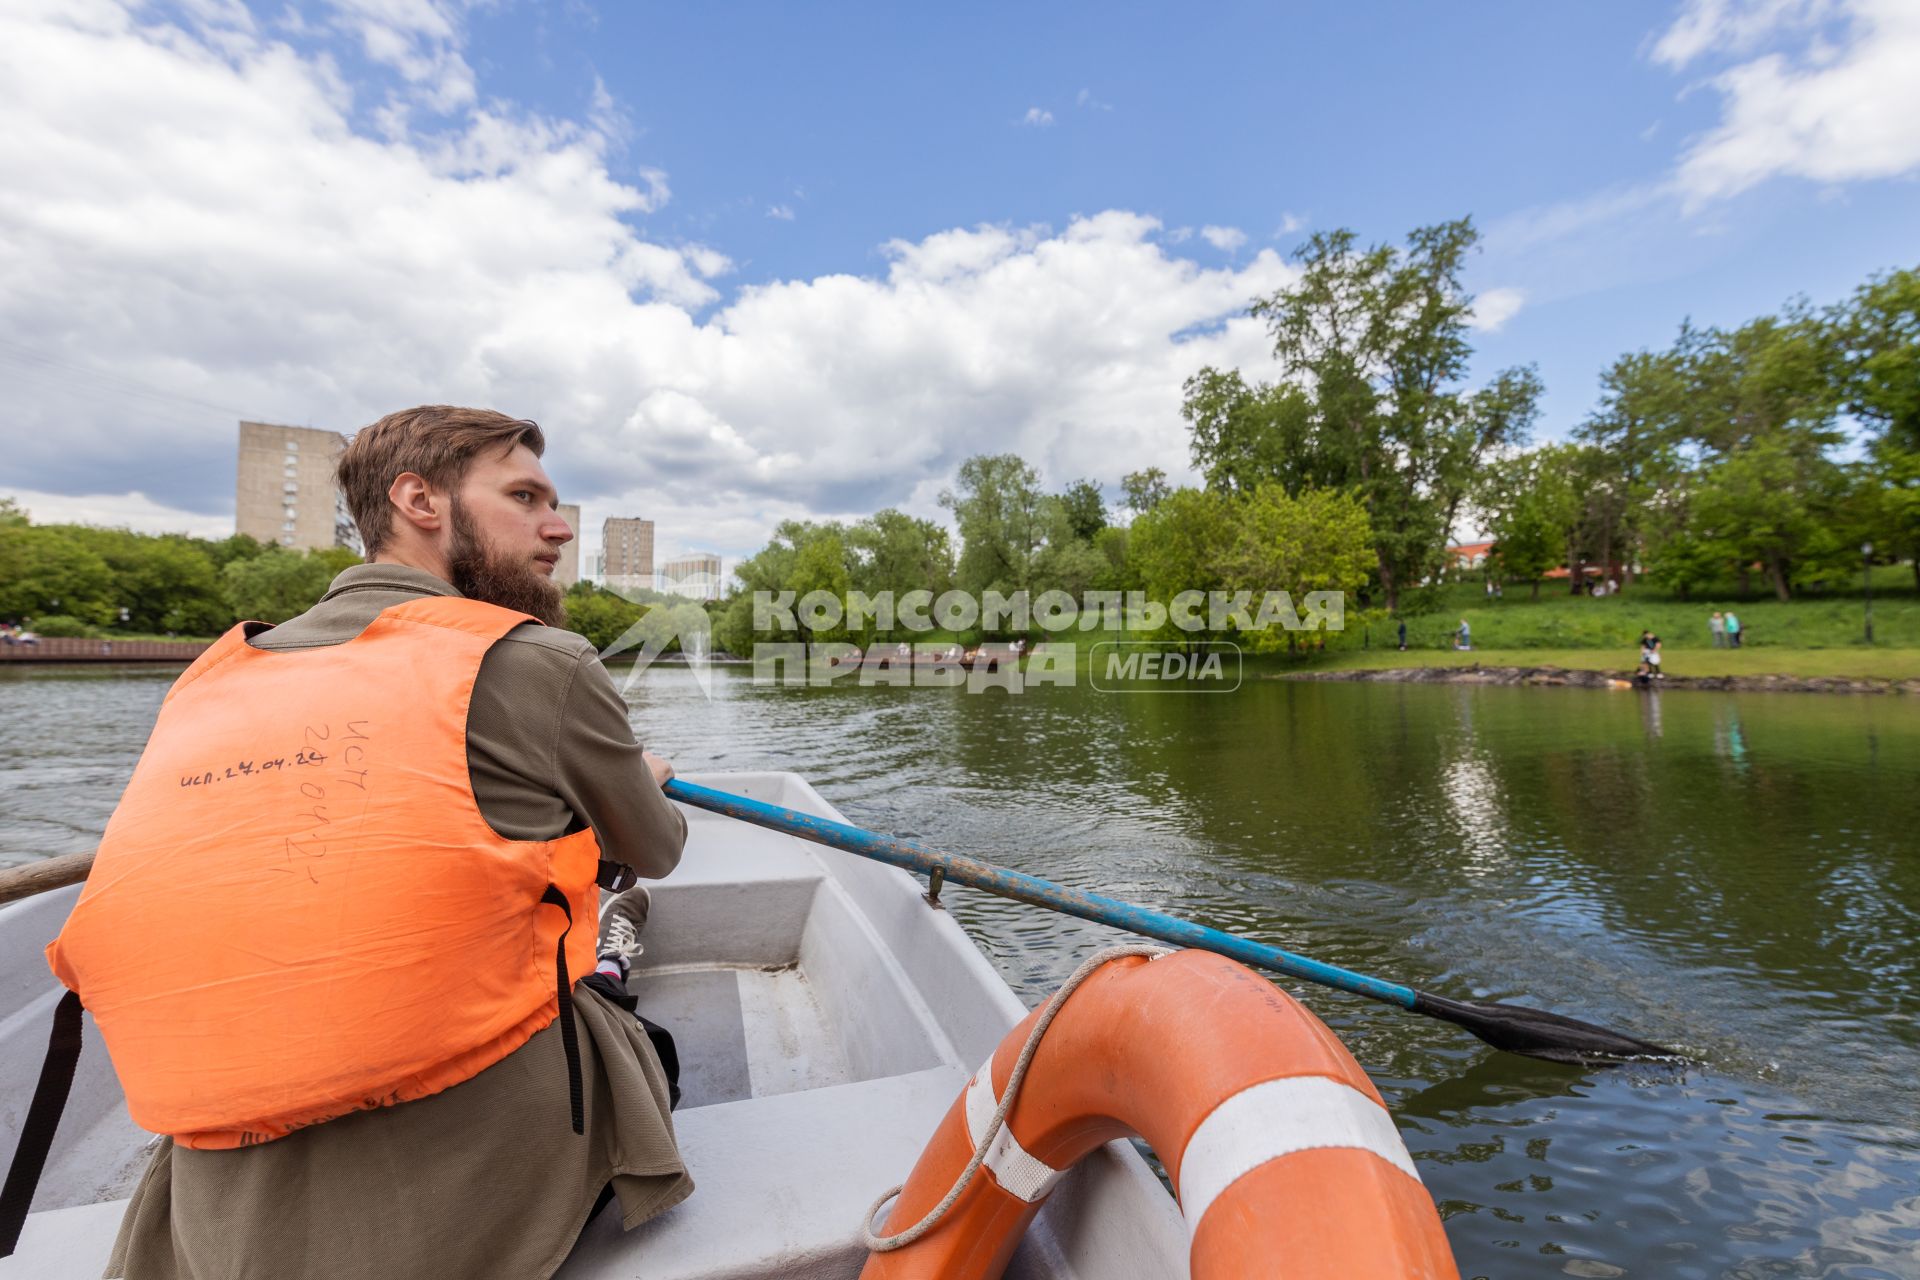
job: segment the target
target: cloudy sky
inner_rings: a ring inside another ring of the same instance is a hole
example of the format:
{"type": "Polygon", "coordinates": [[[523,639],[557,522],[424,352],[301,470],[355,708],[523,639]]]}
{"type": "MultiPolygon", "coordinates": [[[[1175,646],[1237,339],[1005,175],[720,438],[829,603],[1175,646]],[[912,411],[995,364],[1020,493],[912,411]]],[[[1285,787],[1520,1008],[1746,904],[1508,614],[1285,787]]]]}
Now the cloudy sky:
{"type": "Polygon", "coordinates": [[[1597,373],[1621,351],[1668,342],[1681,319],[1734,323],[1800,293],[1828,302],[1877,269],[1920,263],[1920,5],[1911,0],[1710,0],[1592,5],[1089,4],[666,4],[576,0],[0,1],[0,485],[37,516],[219,534],[232,529],[235,423],[242,417],[351,430],[394,408],[432,400],[484,404],[542,420],[563,496],[584,504],[590,549],[606,514],[655,518],[662,549],[750,553],[782,517],[860,515],[889,504],[927,515],[960,459],[980,451],[1020,451],[1054,484],[1152,466],[1188,474],[1179,384],[1204,363],[1265,371],[1267,341],[1245,304],[1289,279],[1288,254],[1308,231],[1346,225],[1375,240],[1469,213],[1487,234],[1469,278],[1480,297],[1478,373],[1533,361],[1549,386],[1542,436],[1564,436],[1592,405],[1597,373]]]}

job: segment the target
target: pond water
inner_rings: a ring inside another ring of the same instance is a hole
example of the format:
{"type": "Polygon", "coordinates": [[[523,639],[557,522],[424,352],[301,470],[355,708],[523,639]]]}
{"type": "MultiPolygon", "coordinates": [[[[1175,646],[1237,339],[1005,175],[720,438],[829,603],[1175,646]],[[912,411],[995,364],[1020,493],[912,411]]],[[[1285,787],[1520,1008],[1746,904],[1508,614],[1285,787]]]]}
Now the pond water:
{"type": "MultiPolygon", "coordinates": [[[[1448,1026],[1314,987],[1292,988],[1340,1034],[1380,1087],[1444,1216],[1464,1276],[1838,1277],[1912,1280],[1920,1266],[1920,713],[1906,699],[1252,681],[1230,694],[1103,693],[1084,686],[999,690],[756,687],[744,672],[720,669],[705,695],[685,671],[646,671],[627,687],[637,733],[684,771],[775,768],[802,772],[853,821],[1164,910],[1437,993],[1527,1002],[1686,1049],[1699,1065],[1581,1070],[1506,1056],[1448,1026]]],[[[166,674],[41,672],[0,678],[0,863],[93,847],[158,709],[166,674]]],[[[943,900],[1031,1004],[1114,932],[954,887],[943,900]]]]}

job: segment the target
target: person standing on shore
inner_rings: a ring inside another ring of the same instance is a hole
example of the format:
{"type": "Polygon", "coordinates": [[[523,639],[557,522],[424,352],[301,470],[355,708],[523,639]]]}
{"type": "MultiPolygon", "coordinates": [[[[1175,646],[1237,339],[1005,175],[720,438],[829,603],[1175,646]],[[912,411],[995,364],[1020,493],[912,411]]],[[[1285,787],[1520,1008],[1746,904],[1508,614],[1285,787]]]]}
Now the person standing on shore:
{"type": "Polygon", "coordinates": [[[1724,629],[1728,646],[1736,649],[1742,647],[1741,625],[1736,615],[1729,610],[1724,617],[1724,629]]]}
{"type": "Polygon", "coordinates": [[[1406,651],[1408,646],[1407,641],[1407,625],[1405,619],[1401,618],[1398,622],[1398,645],[1400,651],[1406,651]]]}
{"type": "Polygon", "coordinates": [[[1713,648],[1724,648],[1727,644],[1727,640],[1725,620],[1721,612],[1716,610],[1710,615],[1709,626],[1713,648]]]}

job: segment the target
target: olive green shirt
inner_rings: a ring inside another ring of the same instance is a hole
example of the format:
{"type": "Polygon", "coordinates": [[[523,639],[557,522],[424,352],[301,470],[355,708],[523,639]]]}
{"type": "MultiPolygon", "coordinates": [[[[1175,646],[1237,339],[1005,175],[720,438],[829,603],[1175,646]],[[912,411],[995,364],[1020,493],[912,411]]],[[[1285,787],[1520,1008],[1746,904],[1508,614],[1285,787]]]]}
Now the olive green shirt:
{"type": "MultiPolygon", "coordinates": [[[[563,1262],[602,1187],[613,1183],[628,1228],[683,1200],[693,1188],[673,1140],[664,1072],[634,1017],[578,985],[574,994],[585,1088],[585,1136],[572,1133],[567,1071],[557,1023],[468,1081],[425,1099],[339,1118],[264,1145],[228,1151],[187,1150],[161,1140],[130,1203],[106,1275],[134,1280],[210,1280],[444,1276],[476,1280],[541,1280],[563,1262]]],[[[499,835],[540,841],[591,826],[606,858],[631,864],[645,877],[665,876],[679,861],[687,826],[645,767],[622,699],[588,641],[576,634],[529,623],[516,628],[487,652],[474,685],[467,728],[468,767],[479,809],[499,835]]],[[[437,577],[402,565],[372,564],[346,569],[311,610],[249,641],[262,650],[286,650],[342,643],[358,635],[382,610],[422,595],[458,595],[437,577]]]]}

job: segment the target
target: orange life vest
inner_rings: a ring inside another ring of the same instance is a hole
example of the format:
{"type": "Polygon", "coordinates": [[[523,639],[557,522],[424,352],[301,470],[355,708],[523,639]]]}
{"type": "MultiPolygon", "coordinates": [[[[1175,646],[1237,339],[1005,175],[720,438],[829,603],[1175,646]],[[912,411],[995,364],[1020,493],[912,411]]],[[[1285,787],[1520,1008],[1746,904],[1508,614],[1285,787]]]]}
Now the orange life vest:
{"type": "Polygon", "coordinates": [[[137,1124],[192,1148],[228,1148],[261,1143],[333,1117],[429,1096],[478,1074],[569,1010],[560,984],[593,970],[599,848],[590,829],[549,841],[517,841],[495,834],[481,814],[470,784],[465,734],[471,692],[486,650],[528,616],[467,598],[427,597],[388,608],[354,641],[279,653],[248,646],[246,623],[224,634],[172,687],[72,914],[47,954],[55,975],[93,1011],[137,1124]]]}

